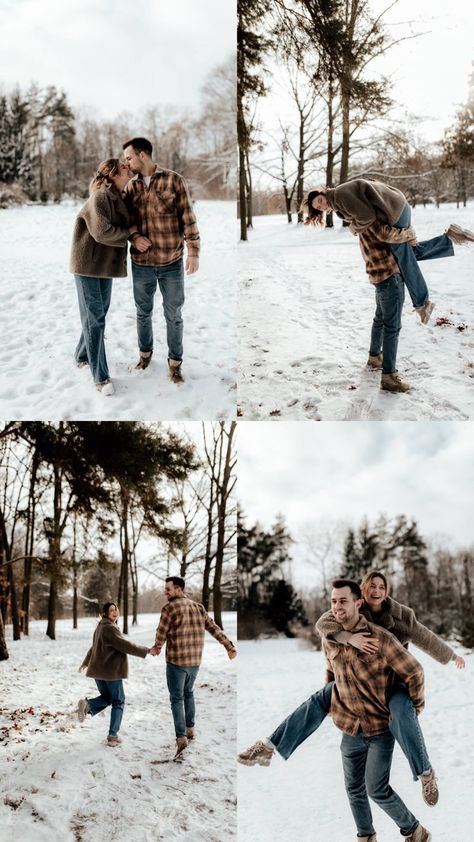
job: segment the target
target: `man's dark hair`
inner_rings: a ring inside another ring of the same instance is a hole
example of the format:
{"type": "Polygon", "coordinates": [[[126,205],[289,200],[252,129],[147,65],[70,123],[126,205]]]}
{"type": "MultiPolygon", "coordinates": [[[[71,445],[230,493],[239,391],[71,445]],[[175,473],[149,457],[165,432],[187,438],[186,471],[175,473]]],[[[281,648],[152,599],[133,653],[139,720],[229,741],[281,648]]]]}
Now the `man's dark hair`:
{"type": "Polygon", "coordinates": [[[183,578],[176,576],[170,576],[165,579],[165,582],[172,582],[175,587],[178,587],[184,590],[185,586],[185,581],[183,578]]]}
{"type": "Polygon", "coordinates": [[[353,580],[340,578],[342,579],[334,579],[332,583],[332,588],[339,589],[345,587],[349,587],[351,591],[358,600],[362,599],[362,595],[360,587],[358,583],[353,580]]]}
{"type": "Polygon", "coordinates": [[[142,151],[149,155],[151,157],[153,149],[152,144],[146,138],[140,137],[135,137],[123,144],[122,150],[125,150],[128,146],[132,146],[135,152],[138,153],[142,151]]]}

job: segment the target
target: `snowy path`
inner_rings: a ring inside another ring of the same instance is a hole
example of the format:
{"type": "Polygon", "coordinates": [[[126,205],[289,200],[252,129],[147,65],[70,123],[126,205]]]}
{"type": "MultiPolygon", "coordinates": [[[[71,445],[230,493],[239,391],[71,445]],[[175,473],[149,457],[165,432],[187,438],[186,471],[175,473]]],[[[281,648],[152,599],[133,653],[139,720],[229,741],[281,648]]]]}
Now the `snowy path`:
{"type": "Polygon", "coordinates": [[[0,211],[1,230],[0,241],[1,260],[0,365],[2,372],[0,391],[1,418],[62,420],[154,420],[223,418],[235,415],[235,249],[235,206],[233,202],[196,202],[196,212],[203,242],[201,266],[198,274],[186,279],[186,303],[184,308],[185,384],[177,388],[167,377],[165,326],[159,290],[155,300],[155,355],[146,372],[130,372],[138,357],[131,277],[115,280],[106,329],[107,355],[116,395],[106,398],[95,392],[88,368],[77,370],[73,357],[79,334],[79,319],[74,280],[68,271],[72,227],[79,205],[66,202],[59,206],[31,206],[0,211]]]}
{"type": "MultiPolygon", "coordinates": [[[[341,228],[319,231],[303,226],[288,226],[283,217],[258,217],[248,243],[240,243],[238,251],[239,278],[240,368],[238,395],[239,413],[246,420],[270,418],[328,420],[465,420],[474,417],[474,246],[456,247],[456,257],[422,264],[436,309],[430,325],[422,327],[406,296],[398,359],[399,372],[412,385],[412,391],[404,396],[380,392],[380,374],[366,368],[367,351],[374,308],[374,291],[366,276],[357,239],[341,228]],[[436,326],[437,317],[448,321],[436,326]]],[[[419,208],[414,211],[414,222],[420,240],[441,233],[452,220],[474,228],[474,208],[457,210],[451,205],[441,209],[419,208]]]]}
{"type": "MultiPolygon", "coordinates": [[[[55,644],[44,637],[45,623],[33,623],[31,639],[9,644],[11,658],[1,666],[0,739],[5,742],[1,756],[0,839],[27,842],[103,842],[104,838],[120,842],[153,842],[178,839],[193,842],[220,842],[236,838],[236,793],[235,745],[236,713],[235,690],[236,669],[221,646],[207,634],[203,662],[196,684],[196,739],[186,751],[181,762],[156,763],[173,756],[175,748],[163,658],[129,659],[130,678],[125,682],[126,702],[121,734],[124,743],[114,750],[106,746],[109,712],[99,715],[79,726],[73,710],[80,695],[96,695],[95,683],[76,671],[91,641],[95,620],[81,620],[79,629],[73,632],[70,621],[60,621],[55,644]]],[[[158,615],[142,615],[130,635],[134,642],[151,646],[158,615]]],[[[225,614],[223,623],[230,637],[236,640],[236,620],[234,614],[225,614]]]]}
{"type": "MultiPolygon", "coordinates": [[[[276,755],[269,768],[238,766],[239,841],[256,840],[260,842],[323,842],[355,839],[356,832],[344,788],[339,746],[342,733],[327,719],[316,734],[310,737],[286,762],[276,755]]],[[[456,670],[453,664],[442,666],[413,647],[412,652],[424,665],[426,684],[426,705],[421,722],[431,759],[437,775],[440,792],[439,804],[434,808],[427,807],[421,799],[420,784],[413,782],[408,765],[399,747],[395,747],[391,783],[417,817],[433,833],[433,842],[467,841],[472,835],[474,812],[472,793],[474,782],[474,737],[472,729],[474,710],[474,664],[471,652],[466,654],[467,668],[463,671],[456,670]]],[[[271,640],[255,643],[242,640],[239,645],[238,714],[238,745],[240,750],[252,744],[256,739],[268,736],[286,715],[324,683],[324,660],[322,654],[299,647],[297,641],[271,640]]],[[[398,829],[376,805],[372,804],[374,822],[380,842],[396,842],[401,839],[398,829]]]]}

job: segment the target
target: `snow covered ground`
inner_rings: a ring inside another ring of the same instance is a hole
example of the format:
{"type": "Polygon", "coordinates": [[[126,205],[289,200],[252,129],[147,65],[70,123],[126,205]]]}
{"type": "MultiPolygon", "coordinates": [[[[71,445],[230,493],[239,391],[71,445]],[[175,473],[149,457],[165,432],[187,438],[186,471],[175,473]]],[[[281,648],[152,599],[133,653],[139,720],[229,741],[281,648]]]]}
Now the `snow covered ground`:
{"type": "MultiPolygon", "coordinates": [[[[69,619],[57,623],[57,640],[53,642],[45,637],[45,622],[32,622],[31,638],[9,643],[10,659],[1,664],[0,683],[0,839],[6,842],[16,839],[28,842],[153,842],[178,839],[190,842],[220,842],[236,838],[236,704],[235,693],[237,661],[231,663],[224,648],[207,633],[202,666],[196,682],[196,739],[184,753],[182,762],[157,763],[173,756],[175,750],[174,733],[166,685],[164,657],[129,658],[129,678],[125,683],[126,702],[121,731],[122,745],[115,748],[106,747],[109,716],[107,711],[79,724],[74,713],[78,698],[97,693],[94,681],[76,672],[91,642],[96,620],[84,618],[75,632],[69,619]]],[[[130,639],[142,645],[152,646],[159,615],[140,615],[138,626],[131,628],[130,639]]],[[[224,614],[225,632],[236,641],[236,615],[224,614]]]]}
{"type": "MultiPolygon", "coordinates": [[[[308,738],[286,762],[276,755],[269,767],[249,767],[238,765],[238,817],[240,842],[287,842],[292,839],[301,842],[346,842],[357,837],[344,787],[339,746],[342,734],[327,717],[317,733],[308,738]]],[[[395,747],[391,779],[391,784],[418,818],[432,833],[433,842],[467,841],[471,837],[474,824],[474,806],[472,795],[474,780],[474,738],[472,726],[474,711],[474,662],[471,654],[456,646],[456,651],[466,656],[467,668],[459,672],[452,664],[442,666],[413,646],[412,651],[424,666],[426,685],[426,705],[421,722],[431,760],[436,771],[440,793],[439,804],[433,808],[426,806],[421,797],[420,784],[413,781],[408,764],[399,747],[395,747]]],[[[241,751],[259,738],[269,736],[282,719],[324,683],[324,656],[300,646],[298,641],[285,639],[256,642],[241,641],[239,645],[238,702],[238,746],[241,751]]],[[[371,804],[379,842],[395,842],[401,838],[397,827],[375,804],[371,804]]]]}
{"type": "MultiPolygon", "coordinates": [[[[337,221],[336,228],[320,231],[304,226],[288,225],[284,216],[257,217],[248,242],[239,244],[237,255],[239,274],[240,369],[238,394],[239,414],[247,420],[270,418],[330,420],[372,419],[377,420],[468,419],[474,417],[474,245],[455,247],[455,258],[422,262],[422,267],[436,308],[429,326],[422,326],[407,293],[398,356],[398,371],[411,385],[413,390],[403,396],[379,391],[380,374],[366,369],[370,329],[375,308],[374,291],[367,278],[357,239],[337,221]]],[[[461,210],[452,205],[414,209],[413,222],[420,240],[442,233],[451,221],[474,229],[474,205],[461,210]]]]}
{"type": "Polygon", "coordinates": [[[144,372],[130,372],[129,368],[138,358],[131,275],[114,281],[111,307],[107,318],[106,335],[108,362],[117,393],[112,397],[103,397],[94,389],[88,368],[77,370],[73,357],[80,331],[80,326],[74,281],[68,270],[71,235],[74,219],[80,205],[71,203],[0,210],[0,290],[2,305],[0,312],[0,365],[2,372],[0,391],[0,417],[14,419],[135,420],[208,419],[235,416],[235,382],[235,203],[203,201],[196,203],[196,213],[202,238],[202,255],[199,273],[186,279],[186,303],[183,311],[185,360],[183,368],[186,383],[179,387],[169,381],[167,374],[165,327],[159,290],[155,300],[155,354],[149,369],[144,372]]]}

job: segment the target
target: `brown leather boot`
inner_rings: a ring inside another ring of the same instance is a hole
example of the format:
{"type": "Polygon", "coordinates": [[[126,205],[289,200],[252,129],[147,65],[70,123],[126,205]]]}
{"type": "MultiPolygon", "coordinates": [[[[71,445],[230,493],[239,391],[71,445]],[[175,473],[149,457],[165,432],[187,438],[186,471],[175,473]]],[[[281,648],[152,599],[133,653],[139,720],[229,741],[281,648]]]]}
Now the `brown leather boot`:
{"type": "Polygon", "coordinates": [[[431,834],[423,827],[419,823],[414,831],[407,837],[405,837],[406,842],[430,842],[431,838],[431,834]]]}
{"type": "Polygon", "coordinates": [[[181,736],[176,738],[177,749],[176,752],[176,757],[179,755],[187,748],[188,744],[188,740],[186,736],[181,736]]]}
{"type": "Polygon", "coordinates": [[[382,354],[380,353],[376,355],[369,355],[367,362],[367,366],[372,369],[381,369],[383,362],[382,354]]]}
{"type": "Polygon", "coordinates": [[[427,775],[423,775],[420,779],[422,784],[422,796],[426,804],[433,807],[439,801],[439,792],[434,770],[432,768],[427,775]]]}
{"type": "Polygon", "coordinates": [[[429,322],[430,318],[432,312],[435,307],[434,303],[428,300],[424,305],[415,309],[419,316],[422,324],[426,324],[429,322]]]}
{"type": "Polygon", "coordinates": [[[450,224],[450,225],[446,232],[447,236],[456,244],[459,245],[471,242],[474,242],[474,232],[470,231],[469,229],[465,229],[460,226],[456,224],[450,224]]]}
{"type": "Polygon", "coordinates": [[[172,359],[168,359],[168,370],[169,376],[172,381],[177,384],[183,383],[184,379],[182,373],[182,361],[172,359]]]}
{"type": "Polygon", "coordinates": [[[402,381],[397,372],[388,374],[382,373],[381,385],[381,389],[392,392],[406,392],[410,390],[410,385],[402,381]]]}
{"type": "Polygon", "coordinates": [[[373,835],[361,837],[357,836],[357,842],[377,842],[377,839],[376,834],[371,834],[373,835]]]}
{"type": "Polygon", "coordinates": [[[152,351],[148,352],[142,352],[140,351],[139,355],[139,359],[137,363],[134,368],[139,370],[143,370],[147,368],[150,364],[153,352],[152,351]]]}

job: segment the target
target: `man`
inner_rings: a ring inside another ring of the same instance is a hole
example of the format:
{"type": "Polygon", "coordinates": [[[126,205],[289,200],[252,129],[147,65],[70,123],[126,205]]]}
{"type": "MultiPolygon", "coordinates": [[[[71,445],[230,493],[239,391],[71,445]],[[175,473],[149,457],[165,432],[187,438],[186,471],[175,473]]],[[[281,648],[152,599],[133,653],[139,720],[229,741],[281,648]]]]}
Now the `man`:
{"type": "Polygon", "coordinates": [[[422,666],[389,632],[377,625],[369,623],[359,611],[363,603],[360,585],[350,580],[334,580],[331,598],[332,613],[345,630],[352,633],[368,632],[378,644],[377,652],[370,655],[335,641],[325,640],[323,646],[327,661],[327,681],[335,681],[331,702],[331,713],[334,723],[343,733],[341,749],[346,790],[357,828],[358,838],[364,842],[376,842],[368,795],[392,818],[408,842],[429,842],[431,837],[390,786],[389,781],[394,739],[389,730],[389,709],[387,705],[387,692],[394,678],[394,673],[405,682],[417,714],[424,708],[424,678],[422,666]]]}
{"type": "Polygon", "coordinates": [[[159,655],[162,647],[166,640],[166,674],[177,744],[176,756],[180,754],[194,737],[195,709],[193,687],[200,666],[206,630],[224,646],[231,660],[238,655],[234,645],[224,633],[209,616],[202,605],[191,600],[184,594],[185,582],[181,577],[173,576],[165,579],[165,594],[168,600],[161,610],[160,622],[156,632],[155,644],[150,650],[151,655],[159,655]]]}
{"type": "MultiPolygon", "coordinates": [[[[388,631],[367,621],[360,612],[362,597],[359,585],[349,580],[334,581],[331,602],[334,616],[347,633],[364,635],[369,634],[373,651],[369,653],[333,640],[325,640],[323,644],[328,666],[326,687],[294,711],[273,733],[270,740],[260,741],[239,756],[238,760],[246,765],[269,765],[275,748],[286,759],[303,740],[320,724],[330,706],[334,724],[345,732],[341,745],[347,791],[360,838],[364,842],[376,842],[367,793],[394,819],[409,842],[428,842],[430,836],[388,785],[394,739],[389,730],[390,711],[385,700],[389,697],[395,673],[406,682],[409,694],[418,713],[423,707],[423,671],[421,666],[388,631]]],[[[367,639],[363,647],[369,650],[367,639]]]]}
{"type": "Polygon", "coordinates": [[[159,284],[167,328],[168,358],[168,369],[171,380],[178,384],[182,382],[183,334],[182,307],[184,303],[184,275],[183,262],[184,240],[187,246],[186,275],[192,275],[198,271],[200,238],[187,186],[182,176],[159,166],[152,159],[152,145],[146,138],[136,137],[123,144],[125,162],[134,175],[125,190],[125,198],[130,212],[139,232],[151,241],[151,246],[144,254],[131,247],[134,300],[136,305],[139,358],[136,369],[143,370],[149,366],[153,351],[153,334],[152,319],[154,296],[159,284]]]}

